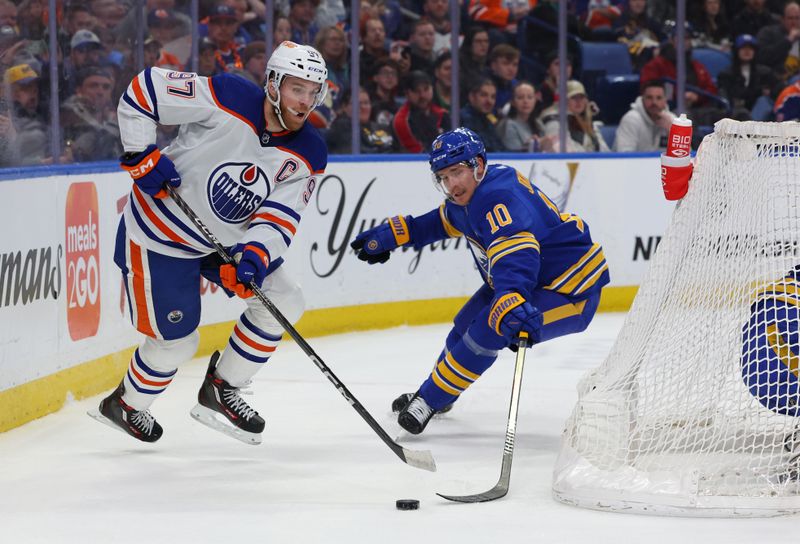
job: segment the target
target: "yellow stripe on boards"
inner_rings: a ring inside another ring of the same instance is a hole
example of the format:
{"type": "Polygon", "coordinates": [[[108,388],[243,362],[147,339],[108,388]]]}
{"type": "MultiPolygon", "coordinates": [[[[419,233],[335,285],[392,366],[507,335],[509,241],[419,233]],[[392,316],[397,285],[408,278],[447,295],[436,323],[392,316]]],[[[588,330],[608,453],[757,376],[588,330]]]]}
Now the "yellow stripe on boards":
{"type": "MultiPolygon", "coordinates": [[[[119,383],[126,370],[135,347],[131,347],[13,387],[0,392],[0,433],[9,430],[59,410],[67,398],[83,399],[108,391],[119,383]]],[[[298,330],[305,338],[356,331],[388,328],[403,325],[420,325],[450,322],[469,297],[455,297],[438,299],[382,303],[312,310],[307,311],[297,325],[298,330]]],[[[598,312],[621,312],[629,309],[638,289],[635,285],[603,288],[598,312]]],[[[225,347],[234,325],[232,321],[200,327],[201,339],[197,357],[208,356],[213,350],[225,347]]],[[[449,359],[452,367],[470,378],[475,375],[449,359]]]]}

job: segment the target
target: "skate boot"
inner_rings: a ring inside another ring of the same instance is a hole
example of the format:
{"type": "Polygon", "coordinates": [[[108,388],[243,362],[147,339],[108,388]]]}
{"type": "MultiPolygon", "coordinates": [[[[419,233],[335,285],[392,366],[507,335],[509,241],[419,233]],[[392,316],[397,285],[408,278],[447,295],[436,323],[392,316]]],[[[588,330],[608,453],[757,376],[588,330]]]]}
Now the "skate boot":
{"type": "Polygon", "coordinates": [[[122,398],[125,391],[124,386],[121,382],[116,390],[110,395],[102,400],[98,410],[89,411],[90,416],[112,427],[127,433],[135,438],[144,442],[155,442],[162,436],[163,430],[148,410],[138,411],[126,404],[122,398]]]}
{"type": "Polygon", "coordinates": [[[213,353],[204,381],[198,393],[198,403],[191,411],[192,417],[206,426],[249,444],[256,445],[261,443],[261,433],[265,427],[265,420],[240,397],[241,388],[234,387],[215,375],[218,360],[220,356],[219,352],[213,353]],[[224,415],[224,421],[220,421],[216,414],[224,415]]]}
{"type": "Polygon", "coordinates": [[[398,424],[404,429],[412,434],[420,434],[425,428],[432,417],[437,412],[427,404],[427,402],[418,394],[414,394],[410,401],[398,414],[398,424]]]}
{"type": "MultiPolygon", "coordinates": [[[[403,393],[393,401],[391,407],[393,413],[398,413],[404,409],[412,400],[415,394],[413,393],[403,393]]],[[[443,414],[449,412],[453,407],[454,403],[450,403],[444,407],[440,410],[436,411],[436,414],[443,414]]]]}

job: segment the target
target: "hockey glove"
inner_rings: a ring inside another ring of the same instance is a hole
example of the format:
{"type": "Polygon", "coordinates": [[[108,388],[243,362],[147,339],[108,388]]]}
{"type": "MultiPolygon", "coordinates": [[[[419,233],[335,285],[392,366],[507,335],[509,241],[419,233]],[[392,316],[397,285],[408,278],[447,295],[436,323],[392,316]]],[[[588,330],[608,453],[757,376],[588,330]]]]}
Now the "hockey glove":
{"type": "Polygon", "coordinates": [[[135,154],[127,153],[120,158],[122,168],[129,173],[138,187],[147,194],[155,198],[163,198],[167,195],[163,185],[168,182],[173,188],[181,185],[181,178],[172,161],[166,156],[161,154],[159,150],[155,145],[151,144],[144,151],[135,154]]]}
{"type": "Polygon", "coordinates": [[[390,252],[399,246],[406,244],[410,241],[410,232],[408,227],[411,217],[394,216],[388,222],[363,232],[356,237],[350,245],[356,252],[357,258],[370,264],[383,263],[390,258],[390,252]]]}
{"type": "Polygon", "coordinates": [[[241,298],[249,298],[253,294],[249,286],[251,281],[260,286],[266,278],[270,260],[269,252],[263,245],[257,242],[252,242],[245,244],[238,244],[234,247],[233,254],[242,253],[237,265],[225,264],[220,267],[220,275],[223,286],[241,298]]]}
{"type": "Polygon", "coordinates": [[[488,323],[497,334],[509,339],[516,337],[521,331],[525,331],[533,338],[537,338],[543,323],[542,313],[529,303],[517,292],[498,293],[493,301],[489,316],[488,323]]]}

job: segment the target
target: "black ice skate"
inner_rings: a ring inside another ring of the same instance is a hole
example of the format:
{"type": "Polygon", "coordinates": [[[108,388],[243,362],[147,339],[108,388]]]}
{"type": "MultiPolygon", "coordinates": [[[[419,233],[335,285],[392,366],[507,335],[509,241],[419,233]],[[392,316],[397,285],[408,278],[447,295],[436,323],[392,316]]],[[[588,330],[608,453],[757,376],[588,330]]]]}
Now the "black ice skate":
{"type": "MultiPolygon", "coordinates": [[[[393,401],[391,407],[393,413],[398,413],[404,409],[410,403],[413,398],[415,394],[413,393],[403,393],[393,401]]],[[[441,409],[435,412],[437,415],[446,413],[450,411],[453,407],[454,403],[450,403],[441,409]]]]}
{"type": "Polygon", "coordinates": [[[124,386],[121,382],[116,390],[110,395],[102,400],[98,410],[89,410],[88,415],[109,426],[126,433],[143,442],[155,442],[162,436],[163,430],[148,410],[137,411],[125,403],[122,397],[125,391],[124,386]]]}
{"type": "Polygon", "coordinates": [[[191,411],[191,416],[199,422],[213,429],[233,437],[248,444],[257,445],[261,443],[261,434],[265,426],[265,420],[240,397],[240,388],[234,387],[215,375],[216,368],[220,353],[217,351],[212,355],[205,379],[198,393],[198,403],[191,411]],[[221,421],[217,414],[224,416],[225,420],[221,421]]]}
{"type": "Polygon", "coordinates": [[[425,428],[430,420],[437,411],[430,407],[424,399],[418,393],[413,395],[410,401],[398,414],[398,424],[404,429],[412,434],[420,434],[425,428]]]}

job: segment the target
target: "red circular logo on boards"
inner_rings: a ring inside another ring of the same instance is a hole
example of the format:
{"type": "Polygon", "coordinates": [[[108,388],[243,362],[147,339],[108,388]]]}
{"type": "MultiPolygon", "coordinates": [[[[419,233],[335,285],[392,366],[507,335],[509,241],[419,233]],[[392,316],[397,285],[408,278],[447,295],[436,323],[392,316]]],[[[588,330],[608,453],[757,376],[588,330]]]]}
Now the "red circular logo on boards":
{"type": "Polygon", "coordinates": [[[66,200],[65,213],[65,254],[67,289],[67,321],[71,340],[78,340],[94,336],[97,332],[100,320],[100,266],[98,204],[96,186],[91,182],[73,183],[69,188],[66,200]]]}

